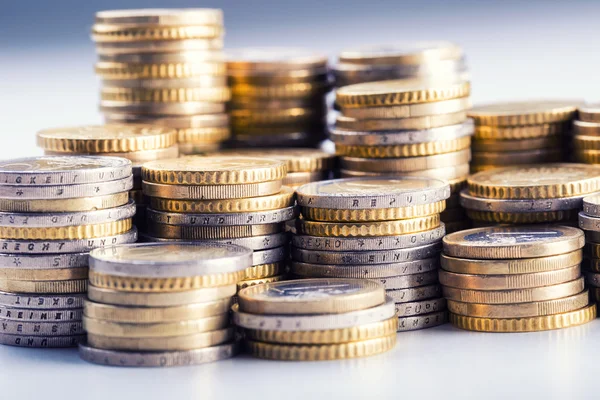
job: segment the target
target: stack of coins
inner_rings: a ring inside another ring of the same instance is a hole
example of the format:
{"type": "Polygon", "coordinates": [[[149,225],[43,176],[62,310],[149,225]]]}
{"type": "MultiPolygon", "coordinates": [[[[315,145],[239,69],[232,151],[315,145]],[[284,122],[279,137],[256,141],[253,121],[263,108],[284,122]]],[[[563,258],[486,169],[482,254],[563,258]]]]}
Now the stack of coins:
{"type": "Polygon", "coordinates": [[[492,227],[472,229],[447,235],[443,240],[444,250],[440,280],[448,305],[451,323],[462,329],[491,332],[525,332],[564,328],[589,322],[596,317],[596,304],[590,304],[588,290],[584,290],[584,280],[581,274],[582,248],[584,244],[584,235],[580,229],[568,227],[547,225],[548,226],[492,227]]]}
{"type": "Polygon", "coordinates": [[[297,234],[292,237],[292,259],[291,272],[298,277],[363,278],[381,283],[396,304],[399,318],[398,331],[412,330],[430,327],[446,322],[445,304],[438,283],[439,254],[441,250],[441,240],[445,232],[440,215],[450,194],[447,182],[430,178],[410,178],[361,178],[334,180],[309,184],[300,187],[297,192],[297,200],[301,210],[302,218],[297,220],[297,234]]]}
{"type": "Polygon", "coordinates": [[[596,302],[600,301],[600,195],[593,195],[583,198],[583,211],[579,213],[579,227],[585,231],[585,238],[584,259],[583,266],[587,284],[591,289],[591,296],[596,302]]]}
{"type": "Polygon", "coordinates": [[[88,266],[88,252],[92,249],[117,243],[132,243],[137,239],[137,231],[131,225],[136,206],[128,199],[127,191],[132,187],[131,163],[124,159],[108,157],[73,157],[41,156],[0,162],[0,281],[0,344],[29,347],[66,347],[75,345],[84,338],[81,323],[83,294],[87,288],[88,266]]]}
{"type": "Polygon", "coordinates": [[[147,123],[176,129],[181,152],[186,154],[217,149],[230,135],[224,103],[231,97],[227,84],[225,59],[222,52],[224,31],[222,11],[217,9],[145,9],[137,10],[98,11],[92,33],[99,59],[95,69],[102,82],[100,107],[108,122],[123,123],[147,123]]]}
{"type": "Polygon", "coordinates": [[[445,78],[452,81],[469,80],[467,68],[462,48],[454,43],[440,41],[438,42],[424,42],[402,43],[396,45],[343,51],[339,55],[338,63],[332,68],[335,78],[335,83],[337,87],[360,83],[378,81],[400,79],[420,79],[445,78]]]}
{"type": "Polygon", "coordinates": [[[600,164],[600,104],[592,104],[579,107],[577,115],[579,117],[573,123],[574,134],[572,143],[574,148],[573,155],[574,161],[590,164],[600,164]]]}
{"type": "Polygon", "coordinates": [[[468,215],[478,225],[500,224],[521,224],[557,222],[577,226],[577,216],[582,207],[582,200],[584,196],[600,191],[600,167],[582,164],[565,164],[560,163],[533,166],[509,167],[480,172],[470,176],[468,180],[468,188],[462,191],[460,200],[468,215]]]}
{"type": "Polygon", "coordinates": [[[315,147],[325,138],[326,126],[326,109],[325,96],[330,88],[327,67],[327,56],[300,49],[278,48],[250,48],[227,51],[227,71],[232,95],[230,105],[230,119],[233,138],[231,145],[235,147],[315,147]]]}
{"type": "Polygon", "coordinates": [[[184,243],[179,244],[159,243],[148,243],[112,247],[95,250],[90,253],[90,285],[88,291],[89,300],[84,303],[83,325],[88,334],[87,345],[80,345],[80,354],[83,359],[98,364],[142,367],[174,366],[199,364],[231,357],[236,353],[237,345],[234,340],[234,331],[230,324],[229,309],[232,297],[236,291],[236,283],[245,276],[245,269],[251,265],[252,251],[236,245],[184,243]]]}
{"type": "Polygon", "coordinates": [[[239,304],[233,306],[233,317],[235,324],[244,329],[246,349],[254,356],[267,359],[305,361],[344,359],[374,355],[390,350],[395,346],[397,322],[393,301],[388,297],[380,284],[356,279],[306,279],[308,280],[281,282],[259,285],[239,291],[239,304]]]}
{"type": "Polygon", "coordinates": [[[245,279],[238,283],[240,287],[263,282],[283,280],[287,264],[289,239],[285,232],[285,222],[295,218],[294,190],[281,185],[286,175],[286,162],[263,158],[239,157],[207,157],[191,156],[177,159],[145,163],[142,169],[143,191],[150,199],[150,206],[147,210],[148,222],[148,240],[181,240],[206,241],[237,244],[254,250],[252,268],[248,269],[245,279]]]}
{"type": "Polygon", "coordinates": [[[577,108],[577,102],[557,101],[532,101],[528,102],[518,102],[498,103],[475,107],[469,111],[469,115],[476,123],[471,167],[472,173],[508,165],[528,165],[561,161],[568,159],[564,149],[571,127],[571,123],[577,108]]]}

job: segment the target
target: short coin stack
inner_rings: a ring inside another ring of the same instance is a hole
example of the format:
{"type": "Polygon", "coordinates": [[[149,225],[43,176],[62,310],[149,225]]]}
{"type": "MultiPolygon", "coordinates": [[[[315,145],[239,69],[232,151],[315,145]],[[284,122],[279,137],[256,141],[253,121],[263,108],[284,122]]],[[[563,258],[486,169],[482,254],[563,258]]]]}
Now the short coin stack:
{"type": "Polygon", "coordinates": [[[517,102],[499,103],[474,107],[469,111],[469,115],[475,122],[475,134],[472,146],[473,151],[471,168],[472,172],[476,172],[509,165],[527,165],[562,161],[568,158],[563,146],[568,143],[568,137],[571,127],[571,121],[575,115],[577,103],[565,101],[530,101],[528,102],[517,102]]]}
{"type": "Polygon", "coordinates": [[[596,305],[589,302],[589,293],[585,288],[580,266],[585,236],[580,229],[568,227],[547,225],[548,226],[493,227],[472,229],[447,235],[444,239],[444,250],[440,280],[448,304],[451,324],[463,329],[490,332],[525,332],[564,328],[584,324],[596,318],[596,305]]]}
{"type": "Polygon", "coordinates": [[[590,164],[600,164],[600,104],[589,104],[578,108],[577,118],[573,123],[574,135],[572,141],[574,149],[573,151],[574,161],[590,164]]]}
{"type": "Polygon", "coordinates": [[[330,90],[327,68],[327,56],[300,49],[280,48],[250,48],[227,51],[227,71],[232,95],[229,112],[233,137],[231,145],[235,147],[315,147],[325,138],[326,116],[325,94],[330,90]]]}
{"type": "Polygon", "coordinates": [[[582,164],[563,164],[559,163],[501,168],[480,172],[470,176],[468,180],[468,188],[461,192],[461,203],[467,211],[467,215],[476,223],[484,225],[501,223],[520,224],[559,222],[577,226],[577,216],[582,206],[582,198],[600,190],[600,167],[582,164]]]}
{"type": "Polygon", "coordinates": [[[90,285],[88,291],[89,300],[84,303],[83,325],[88,334],[86,345],[80,345],[80,354],[83,359],[95,363],[120,366],[147,367],[193,365],[228,358],[236,354],[237,346],[229,319],[230,298],[236,293],[236,283],[245,276],[245,269],[251,267],[252,251],[239,246],[216,244],[180,243],[147,243],[112,247],[91,251],[90,256],[90,285]]]}
{"type": "Polygon", "coordinates": [[[445,231],[439,215],[444,209],[450,190],[446,182],[430,178],[361,178],[334,180],[309,184],[300,187],[296,194],[302,217],[297,220],[296,234],[292,239],[292,274],[302,278],[359,278],[371,280],[381,283],[396,304],[398,315],[398,331],[412,330],[430,327],[446,322],[445,302],[441,295],[438,283],[439,254],[441,249],[441,240],[445,231]]]}
{"type": "Polygon", "coordinates": [[[128,160],[110,157],[74,157],[42,156],[0,162],[0,297],[0,343],[14,346],[35,347],[62,347],[75,346],[84,337],[81,323],[83,294],[87,288],[88,266],[88,252],[92,249],[116,243],[132,243],[137,239],[137,231],[131,225],[136,206],[128,199],[128,190],[132,187],[131,164],[128,160]]]}
{"type": "Polygon", "coordinates": [[[585,238],[584,259],[583,266],[587,284],[591,291],[591,296],[596,302],[600,302],[600,196],[596,195],[583,198],[583,211],[579,213],[579,227],[585,231],[585,238]]]}
{"type": "Polygon", "coordinates": [[[282,360],[305,361],[344,359],[368,356],[385,352],[395,347],[397,322],[393,301],[386,296],[382,286],[375,282],[352,279],[309,279],[303,280],[263,284],[244,289],[239,294],[239,303],[233,306],[233,319],[235,324],[244,329],[246,349],[254,356],[267,359],[282,360]]]}
{"type": "Polygon", "coordinates": [[[97,13],[92,33],[99,59],[96,65],[96,73],[102,80],[100,108],[108,122],[145,123],[176,129],[181,152],[186,154],[217,149],[230,135],[224,103],[230,98],[226,75],[226,66],[222,52],[224,31],[222,10],[216,9],[143,9],[129,10],[102,11],[97,13]]]}
{"type": "Polygon", "coordinates": [[[264,158],[238,157],[215,157],[190,156],[177,159],[146,163],[142,170],[144,192],[150,199],[150,206],[147,210],[148,222],[148,240],[167,240],[206,241],[237,244],[254,250],[252,268],[248,269],[245,279],[239,283],[239,287],[283,279],[287,264],[289,239],[285,232],[285,222],[295,218],[294,190],[281,185],[286,175],[286,162],[264,158]]]}

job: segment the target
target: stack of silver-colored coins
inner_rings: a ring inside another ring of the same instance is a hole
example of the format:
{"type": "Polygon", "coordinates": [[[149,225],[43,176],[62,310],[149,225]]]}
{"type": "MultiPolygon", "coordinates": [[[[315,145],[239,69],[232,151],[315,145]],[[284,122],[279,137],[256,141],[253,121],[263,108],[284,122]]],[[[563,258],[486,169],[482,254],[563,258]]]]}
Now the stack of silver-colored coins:
{"type": "Polygon", "coordinates": [[[95,42],[99,60],[96,66],[96,72],[102,79],[102,86],[100,107],[108,122],[148,123],[177,129],[180,151],[187,154],[218,149],[221,143],[229,138],[228,118],[225,112],[225,103],[231,95],[227,86],[226,67],[222,51],[224,30],[222,10],[217,9],[144,9],[140,10],[119,10],[97,12],[91,36],[95,42]]]}
{"type": "Polygon", "coordinates": [[[128,160],[110,157],[73,157],[41,156],[0,162],[0,317],[0,344],[29,347],[66,347],[75,345],[84,338],[81,324],[82,298],[87,286],[88,270],[88,252],[93,249],[117,243],[129,243],[137,241],[137,232],[131,222],[136,209],[127,192],[132,188],[132,167],[128,160]]]}
{"type": "Polygon", "coordinates": [[[326,128],[326,109],[325,97],[330,88],[327,67],[327,56],[301,49],[279,48],[250,48],[237,50],[227,51],[227,71],[232,95],[230,103],[230,116],[233,139],[230,145],[237,147],[315,147],[325,138],[326,128]]]}
{"type": "Polygon", "coordinates": [[[88,291],[89,300],[85,302],[83,321],[84,327],[88,334],[87,345],[80,345],[80,356],[86,360],[100,364],[139,367],[193,365],[228,358],[236,354],[237,345],[234,339],[234,329],[230,325],[229,309],[238,281],[245,277],[245,270],[251,266],[252,251],[244,247],[211,243],[207,244],[191,243],[172,244],[166,243],[148,243],[110,247],[90,252],[90,285],[88,291]]]}
{"type": "Polygon", "coordinates": [[[582,265],[583,271],[585,275],[587,284],[590,288],[590,293],[593,300],[600,302],[600,195],[593,195],[583,198],[583,211],[579,213],[579,227],[584,230],[585,236],[584,259],[582,265]]]}
{"type": "Polygon", "coordinates": [[[440,214],[444,209],[446,200],[450,195],[449,185],[444,181],[428,178],[385,178],[381,177],[333,180],[308,184],[297,189],[297,199],[301,212],[292,241],[292,260],[291,271],[296,277],[360,278],[374,280],[382,284],[395,303],[398,315],[398,331],[414,330],[438,325],[446,321],[445,303],[438,284],[439,254],[441,250],[441,240],[445,233],[444,225],[440,221],[440,214]]]}

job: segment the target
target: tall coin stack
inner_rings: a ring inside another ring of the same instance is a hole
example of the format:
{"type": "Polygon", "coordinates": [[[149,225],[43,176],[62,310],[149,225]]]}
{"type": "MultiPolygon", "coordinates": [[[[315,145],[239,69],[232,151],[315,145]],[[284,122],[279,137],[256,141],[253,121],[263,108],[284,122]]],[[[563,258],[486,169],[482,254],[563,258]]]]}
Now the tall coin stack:
{"type": "Polygon", "coordinates": [[[132,187],[131,163],[124,159],[108,157],[73,157],[41,156],[0,162],[0,288],[0,344],[28,347],[73,347],[84,338],[81,321],[83,294],[87,288],[88,268],[88,252],[92,249],[114,244],[136,242],[137,232],[131,223],[136,207],[128,198],[128,190],[132,187]]]}
{"type": "Polygon", "coordinates": [[[492,104],[474,107],[469,111],[469,115],[476,123],[471,167],[472,173],[510,165],[527,165],[562,161],[569,159],[564,149],[568,141],[571,128],[571,122],[575,115],[577,107],[576,102],[558,101],[531,101],[527,102],[513,102],[492,104]]]}
{"type": "Polygon", "coordinates": [[[376,282],[353,279],[309,279],[303,280],[262,284],[239,291],[239,303],[233,306],[233,320],[244,332],[246,349],[256,357],[278,360],[309,361],[343,359],[369,356],[385,352],[392,349],[396,343],[397,320],[393,301],[386,296],[382,286],[376,282]]]}
{"type": "Polygon", "coordinates": [[[443,240],[444,250],[440,280],[448,305],[451,323],[462,329],[490,332],[528,332],[564,328],[584,324],[596,318],[596,304],[590,304],[588,290],[584,289],[584,280],[581,274],[582,248],[584,244],[584,235],[580,229],[562,226],[492,227],[472,229],[447,235],[443,240]]]}
{"type": "Polygon", "coordinates": [[[478,225],[501,224],[522,224],[559,222],[577,227],[577,216],[582,207],[582,201],[584,197],[600,191],[600,167],[582,164],[557,163],[528,166],[499,168],[481,172],[471,175],[468,180],[468,188],[461,191],[461,203],[467,211],[467,215],[478,225]]]}
{"type": "Polygon", "coordinates": [[[221,143],[229,138],[228,118],[225,112],[225,102],[229,100],[230,94],[227,84],[226,67],[222,51],[224,30],[222,10],[217,9],[144,9],[140,10],[122,10],[97,12],[91,36],[95,42],[99,60],[96,65],[96,73],[102,80],[100,108],[108,122],[147,123],[176,129],[181,152],[187,154],[218,149],[221,143]]]}
{"type": "Polygon", "coordinates": [[[90,285],[88,291],[89,300],[85,302],[83,321],[84,327],[88,334],[86,345],[80,344],[80,356],[87,361],[108,365],[140,367],[158,367],[199,364],[231,357],[238,352],[233,329],[230,325],[229,309],[238,281],[245,276],[245,269],[251,266],[252,254],[251,250],[238,246],[218,244],[168,243],[148,243],[111,247],[90,252],[90,285]]]}
{"type": "Polygon", "coordinates": [[[594,301],[600,302],[600,196],[596,195],[583,198],[583,211],[579,213],[579,227],[585,231],[585,242],[583,267],[587,285],[591,290],[591,296],[594,301]]]}
{"type": "Polygon", "coordinates": [[[448,231],[466,228],[466,220],[458,202],[458,194],[463,186],[469,173],[470,145],[473,128],[472,122],[467,120],[466,113],[470,106],[470,83],[439,83],[405,80],[397,80],[351,85],[337,90],[336,99],[342,114],[337,117],[336,126],[331,133],[331,139],[336,145],[336,151],[341,157],[341,177],[389,175],[431,177],[450,181],[453,196],[448,207],[442,216],[448,231]]]}
{"type": "Polygon", "coordinates": [[[301,217],[297,221],[296,234],[292,239],[292,260],[291,272],[297,277],[359,278],[377,281],[382,284],[395,303],[399,319],[397,330],[402,331],[431,327],[446,322],[446,308],[438,283],[439,254],[441,249],[441,240],[445,232],[439,217],[451,192],[446,181],[429,178],[386,178],[382,177],[333,180],[308,184],[297,189],[297,200],[301,210],[301,217]]]}
{"type": "Polygon", "coordinates": [[[589,104],[578,108],[577,118],[573,123],[574,136],[573,137],[573,157],[575,161],[590,164],[600,164],[600,104],[589,104]]]}
{"type": "Polygon", "coordinates": [[[202,241],[237,244],[254,250],[252,268],[248,268],[246,278],[238,284],[240,288],[258,283],[283,280],[287,265],[289,239],[285,232],[285,222],[296,217],[294,190],[281,185],[286,175],[286,162],[271,159],[244,157],[209,157],[191,156],[176,159],[146,163],[142,169],[144,194],[150,197],[150,206],[147,211],[148,217],[148,240],[155,241],[173,240],[202,241]]]}
{"type": "Polygon", "coordinates": [[[249,48],[227,51],[227,72],[232,94],[229,111],[233,138],[231,145],[235,147],[315,147],[325,138],[326,128],[326,109],[325,97],[330,88],[327,66],[327,56],[301,49],[279,48],[249,48]]]}

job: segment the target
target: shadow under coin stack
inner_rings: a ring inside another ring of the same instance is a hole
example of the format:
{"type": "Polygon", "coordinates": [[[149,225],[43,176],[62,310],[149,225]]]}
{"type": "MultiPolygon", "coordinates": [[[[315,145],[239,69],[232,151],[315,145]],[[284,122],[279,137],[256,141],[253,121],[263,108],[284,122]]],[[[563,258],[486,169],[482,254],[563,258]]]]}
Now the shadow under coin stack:
{"type": "Polygon", "coordinates": [[[325,138],[326,128],[326,106],[325,97],[330,88],[327,67],[327,56],[301,49],[279,48],[249,48],[237,50],[227,51],[227,70],[232,96],[229,106],[230,119],[233,138],[230,144],[234,147],[317,147],[325,138]]]}
{"type": "Polygon", "coordinates": [[[297,220],[297,234],[292,237],[292,260],[291,273],[300,278],[359,278],[371,280],[381,283],[395,303],[398,316],[398,332],[431,327],[447,322],[445,302],[441,296],[438,280],[439,254],[441,250],[441,240],[445,232],[439,216],[444,209],[446,199],[451,195],[447,182],[430,178],[386,178],[382,177],[333,180],[305,185],[298,189],[297,198],[302,217],[297,220]]]}
{"type": "Polygon", "coordinates": [[[547,226],[493,227],[472,229],[447,235],[444,239],[444,250],[440,280],[450,313],[450,323],[461,329],[489,332],[531,332],[571,327],[586,323],[596,318],[596,304],[590,303],[588,290],[584,289],[584,280],[581,273],[582,248],[584,244],[584,235],[580,229],[570,227],[546,225],[547,226]]]}
{"type": "Polygon", "coordinates": [[[583,198],[583,211],[579,213],[579,227],[585,231],[585,242],[583,267],[587,285],[591,291],[591,297],[596,303],[600,302],[600,196],[596,195],[583,198]]]}
{"type": "Polygon", "coordinates": [[[227,86],[226,67],[222,51],[224,30],[222,10],[217,9],[144,9],[103,11],[97,13],[92,33],[99,59],[95,68],[97,74],[102,80],[100,107],[108,123],[144,123],[177,129],[180,152],[187,154],[215,150],[230,136],[225,105],[231,95],[227,86]]]}
{"type": "Polygon", "coordinates": [[[600,191],[600,167],[582,164],[557,163],[528,166],[520,166],[494,169],[473,174],[468,178],[468,188],[461,191],[461,203],[474,224],[482,226],[497,224],[559,223],[577,226],[577,216],[582,207],[583,197],[600,191]]]}
{"type": "Polygon", "coordinates": [[[574,135],[572,139],[573,147],[573,157],[574,161],[590,164],[596,164],[600,165],[600,104],[590,104],[578,107],[577,119],[573,121],[573,125],[574,135]]]}
{"type": "Polygon", "coordinates": [[[240,157],[212,157],[190,156],[177,159],[146,163],[142,169],[144,193],[150,198],[150,206],[147,210],[149,235],[145,240],[156,241],[205,241],[236,244],[254,250],[252,268],[248,268],[246,278],[238,284],[240,288],[258,283],[276,281],[284,278],[287,266],[289,238],[285,232],[285,222],[296,217],[293,190],[281,184],[286,175],[286,162],[262,158],[240,157]]]}
{"type": "Polygon", "coordinates": [[[565,101],[531,101],[527,102],[517,102],[499,103],[473,107],[468,114],[476,123],[474,140],[472,146],[473,151],[471,167],[472,173],[510,165],[528,165],[563,161],[568,159],[565,149],[571,129],[571,122],[575,115],[578,103],[565,101]]]}
{"type": "Polygon", "coordinates": [[[309,279],[303,280],[262,284],[241,290],[238,295],[239,303],[233,306],[233,319],[235,324],[244,329],[245,345],[249,353],[260,358],[291,361],[308,361],[346,359],[374,355],[391,350],[396,344],[397,321],[393,301],[385,295],[383,287],[375,282],[353,279],[309,279]]]}
{"type": "Polygon", "coordinates": [[[89,300],[85,301],[83,323],[88,335],[86,345],[80,344],[80,356],[87,361],[108,365],[138,367],[160,367],[201,364],[231,357],[237,353],[237,344],[234,338],[234,329],[230,324],[229,310],[237,282],[243,278],[252,261],[252,251],[239,246],[217,244],[169,243],[147,243],[124,246],[115,246],[90,252],[90,285],[88,291],[89,300]]]}
{"type": "Polygon", "coordinates": [[[132,243],[137,239],[137,230],[131,225],[136,206],[128,198],[127,192],[132,186],[131,163],[124,159],[108,157],[72,157],[42,156],[0,162],[0,285],[0,343],[13,346],[32,347],[75,347],[84,337],[81,323],[83,294],[86,290],[88,274],[88,252],[92,249],[118,243],[132,243]]]}

